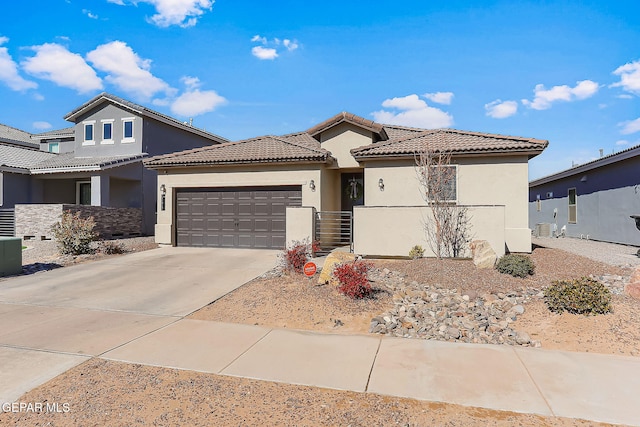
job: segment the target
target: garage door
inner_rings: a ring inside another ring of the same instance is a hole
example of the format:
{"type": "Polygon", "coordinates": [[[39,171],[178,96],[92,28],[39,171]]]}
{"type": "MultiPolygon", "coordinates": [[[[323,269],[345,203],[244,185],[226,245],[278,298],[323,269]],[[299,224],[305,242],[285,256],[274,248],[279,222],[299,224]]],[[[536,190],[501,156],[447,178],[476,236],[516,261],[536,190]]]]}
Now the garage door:
{"type": "Polygon", "coordinates": [[[206,189],[184,189],[177,192],[176,218],[177,230],[177,246],[260,248],[281,249],[285,246],[286,215],[286,206],[301,206],[301,186],[279,186],[277,187],[241,187],[206,189]]]}

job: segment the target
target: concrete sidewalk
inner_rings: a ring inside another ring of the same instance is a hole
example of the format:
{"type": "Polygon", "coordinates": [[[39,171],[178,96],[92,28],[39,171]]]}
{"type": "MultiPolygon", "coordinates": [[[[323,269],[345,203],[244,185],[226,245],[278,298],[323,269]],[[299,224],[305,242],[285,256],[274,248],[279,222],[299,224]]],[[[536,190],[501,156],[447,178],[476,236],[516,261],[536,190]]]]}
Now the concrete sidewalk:
{"type": "Polygon", "coordinates": [[[389,395],[508,411],[574,418],[603,422],[640,426],[640,407],[636,404],[640,392],[640,358],[490,345],[466,344],[359,335],[340,335],[183,319],[99,356],[106,359],[295,384],[389,395]]]}

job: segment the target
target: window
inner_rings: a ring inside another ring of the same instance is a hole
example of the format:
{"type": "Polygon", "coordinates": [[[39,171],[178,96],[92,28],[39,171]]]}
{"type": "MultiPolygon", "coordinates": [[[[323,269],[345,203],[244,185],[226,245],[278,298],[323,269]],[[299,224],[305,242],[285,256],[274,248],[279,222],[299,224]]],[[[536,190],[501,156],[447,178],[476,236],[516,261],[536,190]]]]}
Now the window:
{"type": "Polygon", "coordinates": [[[572,224],[577,224],[577,197],[576,188],[570,188],[568,191],[568,222],[572,224]]]}
{"type": "Polygon", "coordinates": [[[448,165],[446,166],[437,166],[430,168],[428,180],[428,193],[430,201],[439,202],[455,202],[457,199],[457,166],[453,165],[448,165]]]}
{"type": "Polygon", "coordinates": [[[541,210],[541,201],[539,193],[536,198],[536,209],[539,213],[541,210]]]}
{"type": "Polygon", "coordinates": [[[94,127],[95,121],[91,121],[89,122],[84,122],[84,138],[83,145],[91,145],[95,144],[94,135],[94,127]]]}
{"type": "Polygon", "coordinates": [[[124,143],[135,142],[134,133],[134,119],[132,118],[124,118],[123,121],[123,138],[122,142],[124,143]]]}
{"type": "Polygon", "coordinates": [[[48,151],[52,153],[59,153],[59,143],[57,142],[53,142],[48,144],[48,151]]]}
{"type": "Polygon", "coordinates": [[[91,181],[77,181],[76,184],[76,204],[85,205],[91,205],[91,181]]]}
{"type": "Polygon", "coordinates": [[[103,120],[102,123],[102,130],[103,132],[101,144],[113,144],[113,120],[103,120]]]}
{"type": "Polygon", "coordinates": [[[547,192],[546,194],[546,198],[549,199],[553,198],[553,192],[547,192]]]}

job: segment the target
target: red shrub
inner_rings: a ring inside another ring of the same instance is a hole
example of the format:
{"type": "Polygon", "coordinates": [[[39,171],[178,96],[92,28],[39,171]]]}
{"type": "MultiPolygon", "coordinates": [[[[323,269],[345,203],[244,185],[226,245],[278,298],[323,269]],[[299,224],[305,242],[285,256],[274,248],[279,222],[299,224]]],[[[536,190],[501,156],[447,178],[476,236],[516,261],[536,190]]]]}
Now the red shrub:
{"type": "Polygon", "coordinates": [[[310,257],[314,256],[320,249],[320,245],[318,241],[313,241],[312,243],[308,243],[308,239],[303,241],[293,241],[289,249],[285,249],[280,257],[283,259],[284,268],[287,270],[292,270],[298,273],[303,273],[303,267],[310,257]]]}
{"type": "Polygon", "coordinates": [[[304,265],[307,261],[307,245],[298,244],[294,246],[289,249],[285,250],[285,258],[286,266],[288,270],[294,270],[295,272],[302,273],[304,265]]]}
{"type": "Polygon", "coordinates": [[[371,293],[371,287],[367,277],[367,273],[371,266],[369,263],[361,261],[355,261],[352,263],[346,263],[337,265],[333,272],[334,277],[339,281],[338,291],[352,298],[363,298],[367,296],[371,293]]]}

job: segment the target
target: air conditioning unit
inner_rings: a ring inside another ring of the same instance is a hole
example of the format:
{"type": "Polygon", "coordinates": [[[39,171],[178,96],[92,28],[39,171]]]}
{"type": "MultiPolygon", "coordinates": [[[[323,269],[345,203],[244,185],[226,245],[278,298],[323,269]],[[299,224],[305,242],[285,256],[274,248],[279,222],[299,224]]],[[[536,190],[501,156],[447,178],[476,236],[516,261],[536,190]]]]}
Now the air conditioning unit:
{"type": "Polygon", "coordinates": [[[553,237],[552,232],[552,225],[549,223],[539,223],[535,225],[534,235],[537,237],[553,237]]]}

